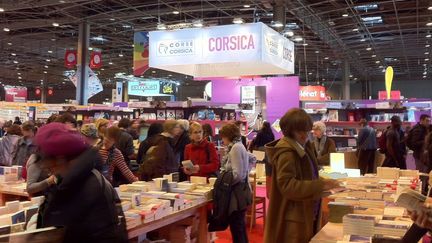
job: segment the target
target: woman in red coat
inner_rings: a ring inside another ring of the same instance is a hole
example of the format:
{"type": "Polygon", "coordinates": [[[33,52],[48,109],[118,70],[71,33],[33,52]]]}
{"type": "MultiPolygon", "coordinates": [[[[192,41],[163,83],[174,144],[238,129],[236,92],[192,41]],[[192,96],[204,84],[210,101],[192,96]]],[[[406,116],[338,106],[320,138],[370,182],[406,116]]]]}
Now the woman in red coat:
{"type": "Polygon", "coordinates": [[[198,123],[194,122],[190,124],[189,134],[191,141],[185,148],[184,160],[191,160],[194,165],[192,168],[183,167],[185,174],[189,175],[206,177],[210,177],[217,174],[220,164],[216,149],[214,144],[207,141],[207,139],[204,139],[202,126],[198,123]]]}

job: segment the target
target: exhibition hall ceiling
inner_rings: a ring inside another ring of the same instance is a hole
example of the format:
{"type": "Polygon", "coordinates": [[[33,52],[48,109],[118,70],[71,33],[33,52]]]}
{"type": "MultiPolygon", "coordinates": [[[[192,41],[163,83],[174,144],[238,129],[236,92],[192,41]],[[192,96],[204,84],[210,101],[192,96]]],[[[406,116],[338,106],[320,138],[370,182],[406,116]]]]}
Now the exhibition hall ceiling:
{"type": "MultiPolygon", "coordinates": [[[[301,76],[302,82],[314,83],[323,82],[327,84],[342,79],[344,60],[348,61],[351,68],[350,77],[353,82],[358,82],[363,80],[382,81],[384,76],[383,69],[391,64],[395,70],[395,80],[430,80],[432,33],[432,2],[428,0],[386,0],[380,1],[358,0],[298,0],[282,1],[260,0],[239,1],[231,0],[181,0],[177,1],[165,0],[44,0],[1,0],[0,8],[0,83],[7,84],[32,86],[37,85],[43,80],[49,86],[64,88],[72,85],[64,75],[64,56],[65,50],[77,47],[79,22],[86,21],[90,24],[91,36],[91,48],[102,50],[103,68],[98,70],[101,81],[106,85],[112,85],[116,73],[132,74],[133,35],[135,31],[149,31],[156,30],[158,25],[163,24],[169,28],[191,26],[198,22],[206,26],[223,25],[243,22],[248,23],[260,21],[270,25],[275,24],[273,17],[276,6],[285,6],[286,20],[281,32],[296,43],[296,74],[301,76]]],[[[194,85],[190,77],[178,74],[171,74],[161,70],[149,70],[144,76],[187,80],[185,84],[194,85]]]]}

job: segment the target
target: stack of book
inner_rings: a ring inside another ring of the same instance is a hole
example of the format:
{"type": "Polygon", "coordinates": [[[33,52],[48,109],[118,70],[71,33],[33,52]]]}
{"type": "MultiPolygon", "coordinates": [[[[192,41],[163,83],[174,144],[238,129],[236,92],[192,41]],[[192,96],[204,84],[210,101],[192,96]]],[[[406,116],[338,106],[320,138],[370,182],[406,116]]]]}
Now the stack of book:
{"type": "Polygon", "coordinates": [[[383,179],[392,179],[397,180],[399,177],[400,169],[398,168],[382,167],[378,167],[377,170],[377,177],[383,179]]]}
{"type": "Polygon", "coordinates": [[[373,236],[375,231],[374,232],[375,223],[377,219],[377,216],[362,215],[354,214],[348,214],[343,217],[343,231],[344,235],[352,235],[369,236],[373,236]]]}
{"type": "Polygon", "coordinates": [[[342,220],[345,215],[354,213],[354,206],[348,204],[335,202],[331,202],[328,204],[329,212],[329,219],[328,217],[329,222],[336,223],[342,223],[342,220]]]}
{"type": "Polygon", "coordinates": [[[375,235],[391,236],[400,237],[404,236],[410,227],[412,223],[408,221],[395,221],[385,220],[381,220],[375,224],[375,235]]]}

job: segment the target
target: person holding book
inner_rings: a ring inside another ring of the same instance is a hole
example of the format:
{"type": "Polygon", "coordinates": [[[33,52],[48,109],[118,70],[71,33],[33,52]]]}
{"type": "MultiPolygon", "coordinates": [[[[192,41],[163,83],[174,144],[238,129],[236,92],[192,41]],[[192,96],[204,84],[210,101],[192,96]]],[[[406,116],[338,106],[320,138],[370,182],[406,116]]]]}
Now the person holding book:
{"type": "Polygon", "coordinates": [[[265,243],[283,242],[288,243],[309,242],[320,228],[320,216],[321,200],[324,191],[339,187],[339,182],[335,180],[320,178],[318,172],[319,168],[313,144],[308,140],[309,134],[313,126],[311,117],[302,109],[294,108],[286,113],[280,120],[280,127],[284,136],[280,139],[272,142],[266,145],[266,151],[269,157],[269,161],[273,167],[272,174],[272,185],[270,195],[269,206],[266,220],[264,238],[265,243]]]}
{"type": "Polygon", "coordinates": [[[207,177],[216,176],[217,172],[219,169],[219,159],[217,153],[216,148],[214,144],[209,142],[204,138],[203,133],[203,128],[199,123],[193,122],[190,126],[189,133],[191,144],[186,145],[184,155],[184,160],[189,160],[193,162],[193,167],[187,167],[183,166],[183,170],[186,175],[200,176],[207,177]]]}

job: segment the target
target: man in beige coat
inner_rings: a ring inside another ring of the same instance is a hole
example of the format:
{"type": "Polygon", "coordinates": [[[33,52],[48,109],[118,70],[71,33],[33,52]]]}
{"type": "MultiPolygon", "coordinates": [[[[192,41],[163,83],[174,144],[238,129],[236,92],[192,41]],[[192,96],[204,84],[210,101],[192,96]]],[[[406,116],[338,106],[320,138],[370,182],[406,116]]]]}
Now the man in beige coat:
{"type": "Polygon", "coordinates": [[[307,243],[312,238],[319,228],[320,214],[320,205],[322,192],[339,186],[338,182],[334,180],[328,180],[319,178],[318,173],[318,166],[313,145],[307,140],[308,134],[312,128],[312,123],[311,119],[304,110],[295,108],[288,111],[281,119],[280,124],[284,137],[265,146],[273,169],[272,178],[272,186],[270,194],[270,203],[265,228],[265,234],[264,238],[266,243],[273,243],[277,242],[290,243],[307,243]]]}

